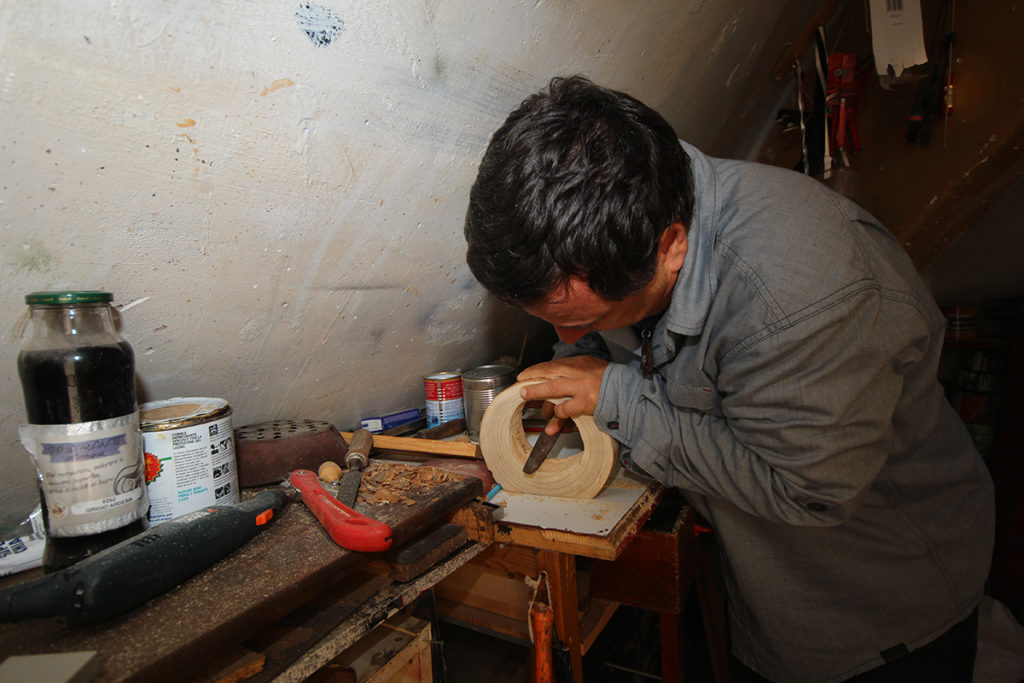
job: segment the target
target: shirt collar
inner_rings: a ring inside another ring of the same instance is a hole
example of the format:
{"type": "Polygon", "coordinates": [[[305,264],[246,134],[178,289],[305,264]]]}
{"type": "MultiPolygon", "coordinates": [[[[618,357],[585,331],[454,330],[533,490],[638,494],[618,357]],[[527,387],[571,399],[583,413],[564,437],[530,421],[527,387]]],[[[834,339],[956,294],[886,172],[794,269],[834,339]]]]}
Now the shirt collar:
{"type": "Polygon", "coordinates": [[[676,282],[670,304],[663,317],[663,322],[668,330],[682,335],[699,335],[703,330],[714,293],[711,275],[712,254],[718,216],[716,174],[710,158],[688,143],[679,141],[690,158],[694,179],[694,189],[695,203],[693,217],[687,231],[687,252],[676,282]]]}

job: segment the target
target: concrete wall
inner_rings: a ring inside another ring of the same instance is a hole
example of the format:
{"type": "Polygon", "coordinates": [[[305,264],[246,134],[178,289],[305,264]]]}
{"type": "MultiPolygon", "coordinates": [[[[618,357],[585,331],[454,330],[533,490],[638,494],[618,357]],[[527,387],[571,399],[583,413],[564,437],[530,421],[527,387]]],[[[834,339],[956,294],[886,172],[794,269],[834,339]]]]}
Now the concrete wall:
{"type": "Polygon", "coordinates": [[[721,154],[736,154],[721,123],[736,106],[752,107],[746,82],[761,79],[786,46],[765,36],[797,34],[816,3],[811,0],[654,0],[636,1],[323,0],[325,4],[245,1],[44,0],[0,3],[0,318],[5,322],[0,357],[0,465],[3,487],[0,528],[27,513],[34,501],[33,467],[17,440],[16,427],[25,418],[15,360],[24,332],[25,292],[62,288],[109,289],[120,307],[124,336],[135,348],[141,401],[184,396],[223,396],[234,406],[234,426],[275,418],[325,418],[344,428],[377,411],[423,404],[421,376],[437,370],[470,368],[503,353],[518,355],[525,335],[539,328],[487,297],[465,267],[461,230],[468,190],[489,135],[520,100],[556,74],[579,72],[640,97],[666,114],[682,135],[721,154]]]}
{"type": "Polygon", "coordinates": [[[1024,298],[1024,269],[1021,264],[1024,253],[1024,233],[1021,229],[1021,217],[1024,213],[1024,175],[1020,175],[1016,181],[962,234],[941,252],[939,256],[922,270],[922,274],[940,305],[981,305],[987,301],[1005,299],[1024,298]]]}

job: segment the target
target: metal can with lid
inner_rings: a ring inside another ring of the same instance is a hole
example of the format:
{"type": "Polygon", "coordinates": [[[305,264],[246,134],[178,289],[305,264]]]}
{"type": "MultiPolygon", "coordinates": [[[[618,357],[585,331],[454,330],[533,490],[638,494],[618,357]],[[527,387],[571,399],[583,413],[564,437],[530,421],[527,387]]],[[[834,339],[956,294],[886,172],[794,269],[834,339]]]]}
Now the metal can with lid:
{"type": "Polygon", "coordinates": [[[148,402],[140,406],[140,418],[145,448],[146,478],[151,503],[150,522],[155,525],[208,506],[234,504],[240,501],[231,408],[225,399],[200,397],[177,398],[148,402]]]}
{"type": "Polygon", "coordinates": [[[474,368],[463,373],[463,388],[468,436],[473,440],[477,440],[479,436],[480,426],[485,412],[496,396],[515,382],[516,373],[514,368],[500,364],[489,364],[474,368]]]}
{"type": "Polygon", "coordinates": [[[427,428],[434,427],[446,422],[466,417],[463,399],[463,383],[461,374],[454,372],[439,372],[424,377],[424,385],[427,428]]]}

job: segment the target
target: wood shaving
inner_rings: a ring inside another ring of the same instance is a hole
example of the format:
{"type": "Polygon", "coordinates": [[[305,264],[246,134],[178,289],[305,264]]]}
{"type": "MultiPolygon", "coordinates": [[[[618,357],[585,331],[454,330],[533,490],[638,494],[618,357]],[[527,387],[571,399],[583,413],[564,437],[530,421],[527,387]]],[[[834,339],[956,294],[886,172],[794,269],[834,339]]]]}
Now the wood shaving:
{"type": "Polygon", "coordinates": [[[388,505],[399,504],[412,507],[417,501],[406,494],[413,490],[450,481],[459,481],[465,477],[439,468],[389,463],[386,466],[372,463],[363,472],[357,502],[373,505],[388,505]]]}

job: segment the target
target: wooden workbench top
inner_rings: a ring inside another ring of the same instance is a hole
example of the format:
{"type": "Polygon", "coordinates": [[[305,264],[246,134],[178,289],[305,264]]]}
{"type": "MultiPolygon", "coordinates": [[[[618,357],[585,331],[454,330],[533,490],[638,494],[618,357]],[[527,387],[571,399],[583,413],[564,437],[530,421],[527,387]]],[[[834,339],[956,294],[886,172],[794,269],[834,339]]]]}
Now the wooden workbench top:
{"type": "MultiPolygon", "coordinates": [[[[375,557],[338,548],[302,502],[290,504],[273,524],[243,547],[185,583],[122,616],[100,625],[71,627],[62,618],[0,625],[0,661],[10,655],[92,650],[99,651],[102,666],[96,681],[147,680],[186,680],[228,648],[323,592],[375,557]]],[[[382,472],[409,484],[398,495],[378,497],[376,503],[359,502],[356,509],[392,526],[395,548],[412,539],[482,493],[481,480],[426,467],[373,462],[364,474],[364,480],[382,472]],[[409,469],[418,469],[421,474],[408,475],[409,469]]]]}

